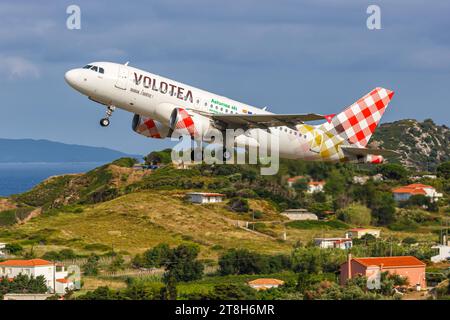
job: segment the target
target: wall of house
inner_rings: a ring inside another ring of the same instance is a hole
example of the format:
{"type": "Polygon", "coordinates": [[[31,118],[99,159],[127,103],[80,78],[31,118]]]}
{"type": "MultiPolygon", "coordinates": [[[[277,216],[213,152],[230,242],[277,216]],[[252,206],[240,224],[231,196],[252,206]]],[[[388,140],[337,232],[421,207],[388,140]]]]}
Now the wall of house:
{"type": "MultiPolygon", "coordinates": [[[[355,261],[351,260],[351,276],[352,278],[357,276],[358,275],[366,275],[366,268],[360,264],[355,261]]],[[[348,272],[348,262],[345,262],[345,263],[341,265],[340,272],[340,283],[341,285],[345,285],[349,277],[348,272]]]]}
{"type": "Polygon", "coordinates": [[[388,271],[390,273],[397,274],[401,276],[406,277],[409,279],[409,286],[415,286],[416,284],[420,284],[421,288],[426,288],[425,270],[425,266],[422,267],[414,267],[392,268],[384,268],[383,267],[382,272],[388,271]]]}
{"type": "Polygon", "coordinates": [[[0,274],[9,278],[14,278],[20,274],[37,277],[41,275],[45,277],[47,286],[53,291],[54,285],[53,279],[54,275],[54,266],[49,265],[47,266],[24,267],[8,266],[4,266],[0,267],[0,274]]]}

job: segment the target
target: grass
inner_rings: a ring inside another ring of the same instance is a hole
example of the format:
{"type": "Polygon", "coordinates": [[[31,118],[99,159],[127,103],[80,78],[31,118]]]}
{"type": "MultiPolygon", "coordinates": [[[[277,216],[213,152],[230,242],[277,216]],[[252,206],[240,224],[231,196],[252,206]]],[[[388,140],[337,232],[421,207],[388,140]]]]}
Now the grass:
{"type": "Polygon", "coordinates": [[[239,275],[217,276],[206,276],[201,279],[196,281],[188,282],[181,283],[177,285],[177,290],[180,295],[183,295],[195,293],[206,293],[212,290],[215,285],[224,284],[245,284],[249,281],[259,278],[274,278],[282,280],[286,282],[292,281],[296,281],[298,276],[293,272],[288,271],[284,272],[276,273],[272,274],[252,275],[239,275]]]}
{"type": "Polygon", "coordinates": [[[226,208],[221,206],[215,207],[187,204],[183,199],[184,192],[170,191],[157,191],[151,190],[129,194],[101,204],[78,206],[77,212],[59,212],[51,214],[44,214],[31,220],[26,224],[11,227],[7,229],[0,229],[0,241],[7,241],[13,240],[27,246],[41,244],[34,248],[37,254],[60,248],[72,248],[79,254],[88,254],[93,251],[104,251],[105,246],[113,246],[115,250],[124,250],[133,255],[163,242],[173,246],[184,242],[197,243],[201,249],[201,258],[208,258],[215,259],[223,250],[217,250],[218,245],[224,249],[240,247],[266,253],[272,253],[289,252],[291,248],[289,244],[277,242],[241,229],[237,228],[224,218],[226,208]]]}
{"type": "Polygon", "coordinates": [[[294,221],[286,223],[286,226],[291,228],[302,229],[306,229],[310,230],[312,229],[335,230],[341,230],[348,229],[349,225],[345,224],[345,223],[338,220],[323,221],[307,220],[305,221],[294,221]]]}

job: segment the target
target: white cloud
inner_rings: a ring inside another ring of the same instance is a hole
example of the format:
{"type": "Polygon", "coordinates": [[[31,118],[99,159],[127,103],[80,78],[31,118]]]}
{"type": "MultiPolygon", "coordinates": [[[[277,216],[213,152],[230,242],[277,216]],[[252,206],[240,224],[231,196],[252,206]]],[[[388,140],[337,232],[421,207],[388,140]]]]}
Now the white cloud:
{"type": "Polygon", "coordinates": [[[10,79],[29,78],[40,78],[40,71],[37,65],[36,65],[31,61],[25,58],[18,56],[0,56],[0,73],[10,79]]]}

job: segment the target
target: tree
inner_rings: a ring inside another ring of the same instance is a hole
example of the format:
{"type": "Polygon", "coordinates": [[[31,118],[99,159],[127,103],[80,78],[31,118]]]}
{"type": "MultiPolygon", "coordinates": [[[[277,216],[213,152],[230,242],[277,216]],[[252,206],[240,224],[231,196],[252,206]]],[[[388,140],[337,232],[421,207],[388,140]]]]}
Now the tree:
{"type": "Polygon", "coordinates": [[[378,225],[388,225],[394,222],[395,218],[395,201],[391,193],[388,192],[376,191],[371,201],[372,216],[378,225]]]}
{"type": "Polygon", "coordinates": [[[125,262],[122,256],[122,255],[119,254],[115,256],[113,260],[109,266],[109,270],[112,272],[116,272],[119,270],[125,269],[124,268],[124,262],[125,262]]]}
{"type": "Polygon", "coordinates": [[[182,244],[177,247],[171,250],[168,257],[169,259],[163,262],[166,269],[165,277],[168,281],[173,278],[175,282],[184,281],[191,281],[199,279],[202,277],[204,268],[203,264],[200,261],[196,260],[199,253],[199,248],[195,245],[182,244]]]}
{"type": "Polygon", "coordinates": [[[450,161],[446,161],[448,162],[441,163],[437,168],[437,175],[445,179],[450,179],[450,161]]]}
{"type": "Polygon", "coordinates": [[[44,293],[48,291],[48,288],[46,284],[46,280],[44,276],[40,276],[34,277],[32,274],[31,276],[20,274],[11,280],[10,280],[5,277],[0,278],[0,296],[9,293],[44,293]]]}
{"type": "Polygon", "coordinates": [[[13,255],[17,255],[23,252],[23,248],[20,244],[16,243],[9,243],[5,245],[5,249],[8,253],[13,255]]]}
{"type": "Polygon", "coordinates": [[[245,285],[226,284],[215,285],[212,293],[209,298],[212,300],[256,300],[256,294],[255,290],[245,285]]]}
{"type": "Polygon", "coordinates": [[[219,258],[219,270],[220,274],[224,275],[235,274],[259,274],[262,268],[262,257],[260,254],[252,252],[246,249],[230,249],[224,254],[219,258]]]}
{"type": "Polygon", "coordinates": [[[232,211],[239,212],[247,212],[249,211],[249,207],[248,200],[243,198],[237,197],[236,198],[230,199],[230,201],[228,203],[229,207],[232,211]]]}
{"type": "Polygon", "coordinates": [[[164,286],[161,290],[160,296],[161,294],[161,300],[176,300],[177,298],[177,289],[176,287],[177,281],[176,277],[174,273],[169,271],[164,277],[163,280],[165,284],[165,288],[164,286]]]}
{"type": "Polygon", "coordinates": [[[95,255],[96,254],[91,254],[88,258],[87,262],[86,263],[83,267],[84,271],[84,274],[88,276],[94,276],[98,275],[99,271],[99,256],[95,255]]]}
{"type": "Polygon", "coordinates": [[[335,170],[332,170],[329,176],[326,181],[326,183],[324,187],[324,190],[328,193],[334,196],[338,196],[344,193],[346,187],[345,178],[338,170],[334,169],[335,170]]]}
{"type": "Polygon", "coordinates": [[[144,252],[143,257],[143,266],[149,268],[155,267],[159,267],[163,266],[165,261],[169,259],[170,253],[171,251],[169,245],[165,243],[161,243],[156,246],[155,247],[144,252]]]}
{"type": "Polygon", "coordinates": [[[402,165],[394,163],[390,163],[388,164],[384,164],[379,167],[379,171],[385,178],[393,180],[402,180],[408,177],[409,173],[407,169],[402,166],[402,165]]]}
{"type": "Polygon", "coordinates": [[[339,219],[347,223],[356,225],[361,226],[365,226],[370,224],[371,220],[371,210],[363,205],[357,203],[353,203],[343,209],[338,209],[337,214],[339,219]]]}
{"type": "Polygon", "coordinates": [[[308,190],[308,180],[306,178],[302,178],[297,180],[296,180],[294,184],[293,185],[294,190],[301,193],[308,190]]]}

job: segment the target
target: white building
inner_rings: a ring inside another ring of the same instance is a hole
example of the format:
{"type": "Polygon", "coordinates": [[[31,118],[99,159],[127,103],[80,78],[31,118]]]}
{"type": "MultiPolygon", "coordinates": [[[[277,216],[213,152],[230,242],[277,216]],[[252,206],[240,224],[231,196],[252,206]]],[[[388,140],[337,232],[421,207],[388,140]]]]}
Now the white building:
{"type": "Polygon", "coordinates": [[[319,247],[324,249],[329,248],[350,249],[352,246],[352,239],[348,238],[315,238],[314,241],[315,245],[319,247]]]}
{"type": "Polygon", "coordinates": [[[0,243],[0,258],[4,258],[6,255],[7,254],[6,249],[6,243],[0,243]]]}
{"type": "Polygon", "coordinates": [[[374,236],[375,238],[379,238],[381,230],[377,229],[365,228],[355,228],[347,231],[345,235],[346,238],[357,239],[359,239],[368,234],[374,236]]]}
{"type": "Polygon", "coordinates": [[[438,249],[439,251],[438,255],[431,257],[431,261],[435,263],[436,263],[444,261],[448,261],[450,258],[450,241],[447,241],[447,237],[444,235],[442,240],[442,244],[437,245],[432,247],[434,249],[438,249]]]}
{"type": "Polygon", "coordinates": [[[436,201],[444,195],[436,191],[434,187],[418,183],[410,184],[411,185],[403,186],[399,187],[392,190],[394,197],[395,201],[404,201],[408,200],[411,196],[416,195],[423,195],[430,198],[431,203],[432,202],[436,201]]]}
{"type": "Polygon", "coordinates": [[[289,209],[285,211],[281,214],[287,217],[291,220],[318,220],[318,216],[316,214],[308,212],[306,209],[289,209]]]}
{"type": "Polygon", "coordinates": [[[310,193],[323,192],[323,189],[326,182],[324,181],[311,181],[309,182],[308,183],[308,188],[307,192],[310,193]]]}
{"type": "Polygon", "coordinates": [[[448,261],[450,258],[450,246],[446,245],[437,245],[432,247],[432,248],[440,250],[439,251],[438,255],[434,256],[431,257],[431,261],[435,263],[444,261],[448,261]]]}
{"type": "Polygon", "coordinates": [[[49,261],[41,259],[33,259],[29,260],[8,260],[0,263],[0,278],[5,277],[9,279],[13,279],[20,274],[37,277],[42,275],[46,280],[46,284],[48,288],[48,292],[61,294],[65,293],[66,288],[70,289],[74,289],[74,283],[68,280],[68,273],[63,266],[61,266],[49,261]]]}
{"type": "Polygon", "coordinates": [[[191,193],[188,193],[187,195],[189,199],[190,202],[195,203],[205,204],[206,203],[217,203],[222,202],[225,196],[224,194],[216,193],[206,193],[195,192],[191,193]]]}

